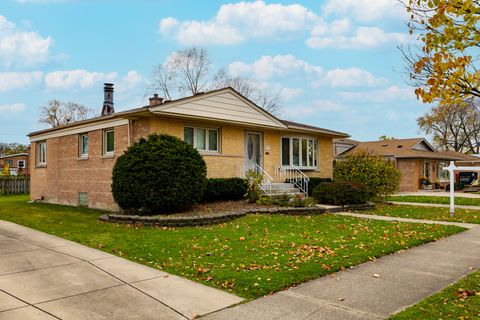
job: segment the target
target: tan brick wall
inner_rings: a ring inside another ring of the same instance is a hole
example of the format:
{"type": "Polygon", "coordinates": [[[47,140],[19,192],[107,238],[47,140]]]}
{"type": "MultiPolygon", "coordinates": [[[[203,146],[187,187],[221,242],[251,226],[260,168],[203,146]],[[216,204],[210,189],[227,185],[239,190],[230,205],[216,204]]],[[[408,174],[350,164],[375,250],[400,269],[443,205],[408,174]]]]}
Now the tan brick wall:
{"type": "Polygon", "coordinates": [[[399,192],[414,192],[418,191],[419,187],[420,169],[420,164],[423,163],[421,160],[415,159],[397,159],[397,167],[401,172],[401,178],[399,192]]]}
{"type": "MultiPolygon", "coordinates": [[[[72,205],[78,205],[78,192],[88,192],[89,207],[113,210],[118,209],[111,194],[111,181],[112,169],[117,157],[127,148],[128,138],[128,126],[115,127],[115,156],[106,158],[103,154],[103,130],[89,131],[89,154],[88,159],[78,159],[78,135],[76,134],[51,139],[47,139],[47,166],[43,168],[35,166],[36,160],[32,158],[31,165],[31,199],[39,199],[43,197],[47,202],[52,203],[72,205]]],[[[36,154],[36,143],[32,143],[32,154],[36,154]]]]}
{"type": "MultiPolygon", "coordinates": [[[[106,158],[102,156],[102,140],[103,130],[89,131],[89,160],[78,160],[78,134],[47,140],[47,168],[36,168],[34,158],[30,164],[32,175],[31,199],[39,199],[43,196],[47,202],[63,204],[78,205],[78,192],[88,192],[89,207],[114,210],[118,209],[111,194],[111,179],[112,169],[117,157],[127,148],[128,140],[128,126],[115,127],[115,158],[106,158]]],[[[150,117],[133,120],[130,127],[132,143],[151,133],[165,133],[183,139],[185,124],[220,128],[220,154],[203,154],[207,167],[207,177],[234,177],[238,176],[244,164],[245,135],[247,131],[263,132],[263,161],[264,167],[273,177],[280,164],[281,159],[280,155],[281,137],[291,135],[311,136],[306,134],[294,133],[261,129],[247,129],[243,127],[210,123],[197,123],[175,118],[150,117]],[[270,145],[270,152],[266,154],[264,145],[270,145]]],[[[306,175],[318,177],[332,177],[333,167],[333,150],[331,138],[317,136],[319,147],[319,171],[305,171],[306,175]]],[[[32,154],[36,154],[36,144],[32,143],[32,154]]]]}

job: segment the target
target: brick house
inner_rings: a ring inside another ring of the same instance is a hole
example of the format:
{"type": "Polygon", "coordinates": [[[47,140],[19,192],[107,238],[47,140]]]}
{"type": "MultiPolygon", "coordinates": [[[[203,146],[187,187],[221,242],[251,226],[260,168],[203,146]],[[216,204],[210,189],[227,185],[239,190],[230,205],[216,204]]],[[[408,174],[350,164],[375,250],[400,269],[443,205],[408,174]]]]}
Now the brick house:
{"type": "MultiPolygon", "coordinates": [[[[402,174],[399,191],[404,192],[416,192],[425,187],[420,184],[420,178],[424,176],[432,183],[438,181],[442,187],[449,183],[448,173],[441,168],[448,166],[450,161],[454,161],[463,165],[472,165],[473,162],[478,162],[479,159],[473,156],[453,151],[438,151],[424,138],[413,138],[411,139],[398,139],[382,141],[356,142],[347,150],[338,155],[335,159],[340,160],[347,155],[361,151],[365,151],[374,154],[380,155],[394,162],[402,174]]],[[[354,140],[347,140],[351,142],[354,140]]]]}
{"type": "Polygon", "coordinates": [[[147,106],[117,113],[113,112],[113,86],[106,83],[103,116],[46,130],[30,133],[31,153],[35,160],[30,163],[31,175],[31,199],[43,199],[47,202],[72,205],[87,205],[91,207],[112,210],[118,209],[111,193],[111,174],[116,160],[131,144],[152,133],[162,133],[175,136],[193,145],[203,157],[207,165],[207,177],[233,177],[242,176],[247,168],[258,167],[272,178],[272,182],[284,182],[286,175],[294,173],[314,177],[333,177],[333,138],[347,138],[348,134],[307,125],[281,120],[262,109],[230,87],[167,102],[155,95],[147,106]]]}
{"type": "Polygon", "coordinates": [[[0,156],[0,170],[4,171],[3,170],[6,163],[8,163],[11,176],[12,175],[29,175],[29,153],[19,153],[15,154],[0,156]]]}

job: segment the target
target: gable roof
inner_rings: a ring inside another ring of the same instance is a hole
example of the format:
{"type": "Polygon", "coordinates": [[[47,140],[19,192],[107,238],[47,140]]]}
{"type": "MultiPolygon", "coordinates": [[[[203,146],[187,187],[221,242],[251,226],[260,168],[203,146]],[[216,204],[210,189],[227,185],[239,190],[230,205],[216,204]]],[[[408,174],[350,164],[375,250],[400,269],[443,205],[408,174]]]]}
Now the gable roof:
{"type": "Polygon", "coordinates": [[[147,117],[153,114],[203,120],[270,128],[281,130],[288,130],[312,132],[341,138],[350,137],[345,133],[279,119],[236,91],[232,87],[227,87],[203,93],[200,93],[195,95],[174,100],[168,100],[153,106],[148,105],[130,110],[119,112],[105,116],[101,116],[48,129],[29,133],[30,141],[39,140],[31,137],[41,135],[42,140],[51,136],[56,136],[74,133],[79,130],[84,130],[92,126],[101,127],[103,122],[105,125],[126,124],[127,119],[134,119],[140,116],[147,117]]]}
{"type": "Polygon", "coordinates": [[[354,147],[346,151],[339,155],[340,157],[357,152],[364,151],[386,157],[403,158],[419,158],[445,160],[464,160],[465,157],[472,157],[462,153],[451,151],[438,151],[424,138],[413,138],[409,139],[397,139],[382,141],[376,141],[360,142],[354,147]],[[426,146],[427,150],[424,150],[417,148],[422,143],[426,146]]]}
{"type": "Polygon", "coordinates": [[[258,106],[240,94],[231,87],[225,88],[195,95],[190,97],[164,103],[149,108],[150,111],[157,114],[162,114],[172,116],[179,116],[183,117],[216,121],[255,125],[280,129],[286,129],[286,125],[274,116],[258,106]]]}

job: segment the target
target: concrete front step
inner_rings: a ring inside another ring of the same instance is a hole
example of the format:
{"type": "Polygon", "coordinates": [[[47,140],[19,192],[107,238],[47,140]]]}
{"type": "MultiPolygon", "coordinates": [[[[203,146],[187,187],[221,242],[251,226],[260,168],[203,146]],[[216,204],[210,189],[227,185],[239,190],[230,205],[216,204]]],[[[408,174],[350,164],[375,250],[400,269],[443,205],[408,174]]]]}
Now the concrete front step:
{"type": "Polygon", "coordinates": [[[277,194],[272,193],[270,197],[272,199],[279,199],[286,195],[290,197],[296,196],[299,195],[303,195],[303,193],[301,192],[296,192],[292,193],[275,193],[277,194]]]}
{"type": "Polygon", "coordinates": [[[292,183],[271,183],[271,186],[272,190],[275,189],[287,189],[296,188],[294,184],[292,183]]]}
{"type": "Polygon", "coordinates": [[[289,188],[273,189],[272,187],[271,192],[272,194],[276,194],[291,193],[300,193],[300,190],[297,188],[289,188]]]}

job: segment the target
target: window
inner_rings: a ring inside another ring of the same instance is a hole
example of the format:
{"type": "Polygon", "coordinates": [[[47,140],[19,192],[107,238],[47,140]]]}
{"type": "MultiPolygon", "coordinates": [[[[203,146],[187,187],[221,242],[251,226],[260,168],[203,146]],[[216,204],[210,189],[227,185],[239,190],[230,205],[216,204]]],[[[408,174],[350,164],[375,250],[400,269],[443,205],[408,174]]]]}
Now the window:
{"type": "Polygon", "coordinates": [[[7,163],[9,167],[12,167],[13,165],[13,160],[6,160],[6,165],[7,163]]]}
{"type": "Polygon", "coordinates": [[[47,145],[46,141],[42,141],[44,142],[38,142],[36,148],[36,162],[38,166],[45,166],[47,162],[46,159],[47,145]]]}
{"type": "Polygon", "coordinates": [[[88,207],[88,196],[87,192],[78,192],[78,206],[83,207],[88,207]]]}
{"type": "Polygon", "coordinates": [[[217,129],[196,127],[184,127],[184,141],[190,144],[195,148],[200,151],[219,152],[219,130],[217,129]]]}
{"type": "Polygon", "coordinates": [[[113,155],[114,151],[114,131],[113,129],[109,129],[104,131],[103,140],[103,151],[104,155],[113,155]]]}
{"type": "Polygon", "coordinates": [[[310,170],[317,169],[317,140],[309,138],[293,137],[283,137],[281,143],[281,162],[283,167],[296,167],[300,169],[305,169],[310,170]]]}
{"type": "Polygon", "coordinates": [[[444,170],[442,169],[449,166],[448,162],[439,162],[437,173],[437,179],[441,181],[448,181],[449,179],[449,172],[446,170],[444,170]]]}
{"type": "Polygon", "coordinates": [[[25,168],[25,160],[18,160],[18,168],[25,168]]]}
{"type": "Polygon", "coordinates": [[[88,134],[81,134],[79,137],[79,157],[84,158],[88,158],[89,146],[89,138],[88,134]]]}

